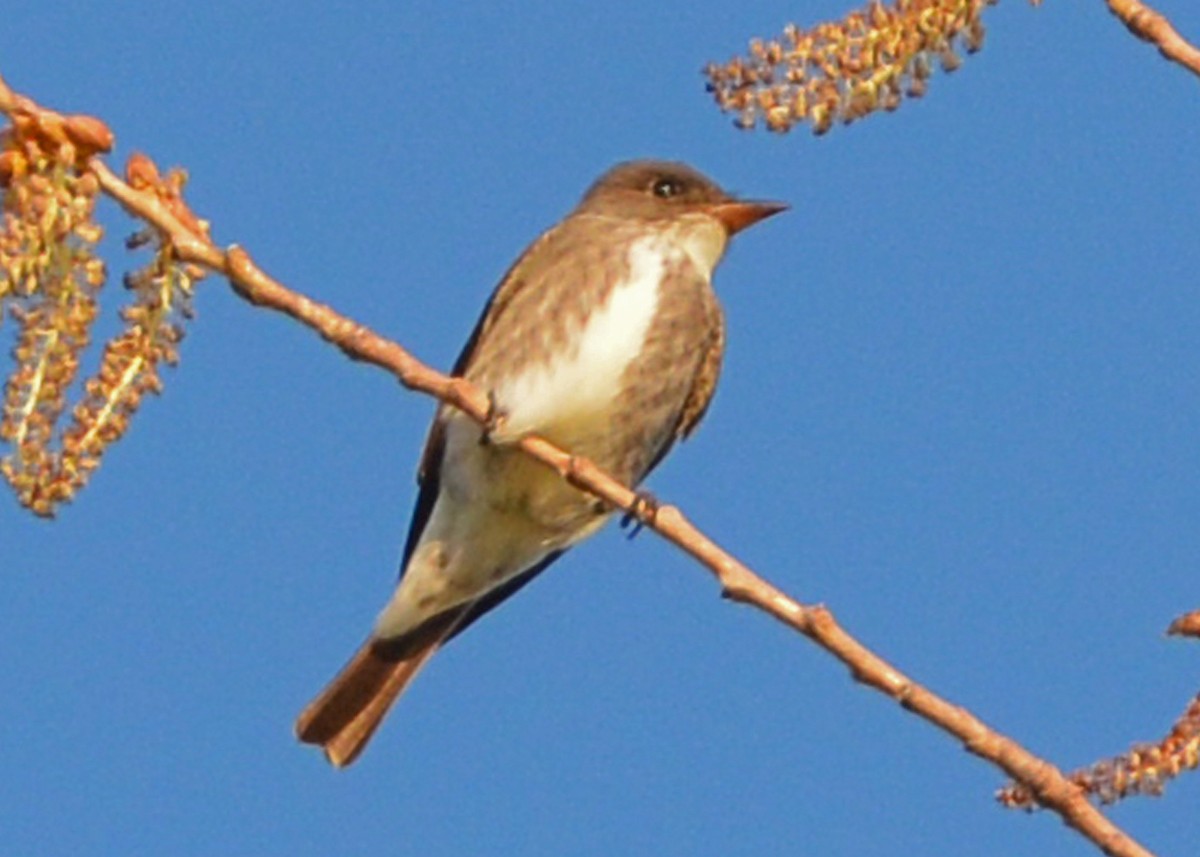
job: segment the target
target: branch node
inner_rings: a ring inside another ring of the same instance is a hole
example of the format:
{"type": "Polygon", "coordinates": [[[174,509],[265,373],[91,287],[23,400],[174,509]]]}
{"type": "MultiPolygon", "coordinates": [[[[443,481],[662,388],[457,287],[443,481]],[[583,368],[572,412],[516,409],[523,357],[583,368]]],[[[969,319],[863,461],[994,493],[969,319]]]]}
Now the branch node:
{"type": "Polygon", "coordinates": [[[249,274],[257,268],[248,253],[239,245],[235,243],[228,246],[224,253],[224,272],[227,276],[231,287],[237,294],[255,306],[262,306],[263,302],[259,298],[253,286],[253,279],[249,274]]]}

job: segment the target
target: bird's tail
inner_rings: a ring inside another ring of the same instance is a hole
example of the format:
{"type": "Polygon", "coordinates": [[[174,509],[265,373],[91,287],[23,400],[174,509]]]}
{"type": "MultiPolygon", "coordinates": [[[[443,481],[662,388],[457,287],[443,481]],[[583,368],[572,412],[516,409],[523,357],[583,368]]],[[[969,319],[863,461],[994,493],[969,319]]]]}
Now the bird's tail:
{"type": "Polygon", "coordinates": [[[295,732],[300,741],[321,746],[329,762],[337,767],[348,766],[358,757],[395,701],[429,659],[453,632],[466,610],[444,614],[424,625],[401,645],[393,641],[369,638],[324,690],[302,712],[295,723],[295,732]]]}

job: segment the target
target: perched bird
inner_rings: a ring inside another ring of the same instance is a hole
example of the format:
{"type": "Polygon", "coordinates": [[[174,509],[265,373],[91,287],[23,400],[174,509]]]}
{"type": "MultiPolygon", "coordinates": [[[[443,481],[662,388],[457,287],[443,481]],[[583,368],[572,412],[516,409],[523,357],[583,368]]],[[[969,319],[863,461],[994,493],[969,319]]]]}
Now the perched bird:
{"type": "Polygon", "coordinates": [[[358,756],[397,697],[439,647],[529,582],[574,544],[599,530],[611,511],[512,445],[532,433],[591,460],[626,484],[636,485],[703,417],[718,379],[724,343],[724,320],[710,278],[733,234],[787,207],[780,203],[737,200],[690,166],[674,162],[634,161],[617,165],[599,178],[567,217],[544,233],[519,257],[495,290],[453,370],[491,395],[496,418],[486,430],[453,408],[441,406],[432,423],[418,472],[419,494],[407,539],[399,583],[364,645],[298,719],[295,732],[301,741],[322,746],[331,764],[344,767],[358,756]]]}

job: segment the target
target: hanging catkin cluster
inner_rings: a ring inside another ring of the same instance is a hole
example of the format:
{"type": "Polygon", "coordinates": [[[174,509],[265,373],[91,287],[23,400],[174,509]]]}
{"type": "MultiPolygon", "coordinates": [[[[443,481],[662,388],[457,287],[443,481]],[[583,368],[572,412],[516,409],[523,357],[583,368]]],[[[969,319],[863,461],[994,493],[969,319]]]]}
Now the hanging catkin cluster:
{"type": "Polygon", "coordinates": [[[923,96],[935,65],[952,72],[961,62],[959,51],[975,52],[983,45],[984,31],[980,14],[998,0],[896,0],[890,5],[874,0],[865,8],[851,13],[840,21],[821,24],[806,30],[790,24],[778,40],[752,40],[748,56],[735,58],[723,65],[712,63],[705,69],[709,89],[721,109],[734,114],[738,126],[751,129],[761,122],[769,131],[786,132],[798,123],[809,122],[817,135],[827,132],[835,122],[849,123],[878,110],[895,110],[905,97],[923,96]]]}
{"type": "MultiPolygon", "coordinates": [[[[106,281],[105,266],[95,251],[104,231],[94,218],[99,185],[87,168],[89,158],[112,148],[112,134],[100,120],[84,116],[64,116],[19,100],[0,136],[0,188],[3,192],[3,222],[0,231],[0,325],[8,318],[15,323],[14,367],[4,388],[0,417],[0,437],[11,449],[0,461],[0,470],[26,508],[46,517],[83,487],[107,446],[122,436],[144,393],[160,391],[159,364],[175,362],[194,273],[176,263],[162,245],[146,268],[125,277],[134,301],[120,313],[125,328],[106,345],[98,372],[83,384],[80,399],[68,410],[83,354],[99,312],[99,294],[106,281]]],[[[178,192],[182,179],[158,180],[165,193],[178,192]]]]}

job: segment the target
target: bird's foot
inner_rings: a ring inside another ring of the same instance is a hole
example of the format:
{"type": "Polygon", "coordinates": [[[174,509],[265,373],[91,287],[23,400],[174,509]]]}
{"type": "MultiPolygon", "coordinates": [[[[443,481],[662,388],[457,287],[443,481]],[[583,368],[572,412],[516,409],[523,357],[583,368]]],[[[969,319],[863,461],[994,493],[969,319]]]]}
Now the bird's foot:
{"type": "Polygon", "coordinates": [[[620,523],[620,528],[629,530],[626,538],[633,539],[644,527],[645,523],[653,523],[660,505],[658,500],[648,491],[638,490],[635,494],[634,502],[622,517],[620,523]]]}
{"type": "Polygon", "coordinates": [[[479,442],[481,446],[498,445],[503,441],[503,430],[509,414],[499,405],[494,392],[488,390],[488,409],[485,415],[479,442]]]}

